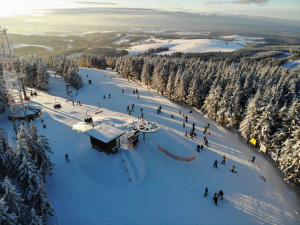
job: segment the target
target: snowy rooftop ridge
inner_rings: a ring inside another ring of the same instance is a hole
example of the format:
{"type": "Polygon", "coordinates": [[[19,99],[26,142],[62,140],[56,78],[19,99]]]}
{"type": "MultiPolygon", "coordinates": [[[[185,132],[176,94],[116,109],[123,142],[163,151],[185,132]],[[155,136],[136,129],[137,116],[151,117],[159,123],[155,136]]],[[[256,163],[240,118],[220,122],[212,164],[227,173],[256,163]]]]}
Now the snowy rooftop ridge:
{"type": "Polygon", "coordinates": [[[85,132],[86,134],[95,138],[102,141],[102,142],[107,143],[117,138],[125,133],[125,132],[122,131],[114,127],[105,124],[101,124],[97,126],[96,126],[93,128],[86,131],[85,132]]]}

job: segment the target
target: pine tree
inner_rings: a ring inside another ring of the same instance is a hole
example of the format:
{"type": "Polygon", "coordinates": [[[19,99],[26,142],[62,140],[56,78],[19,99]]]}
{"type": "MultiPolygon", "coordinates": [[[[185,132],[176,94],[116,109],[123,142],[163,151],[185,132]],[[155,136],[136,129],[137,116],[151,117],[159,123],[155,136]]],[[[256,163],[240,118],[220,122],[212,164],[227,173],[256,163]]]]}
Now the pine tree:
{"type": "Polygon", "coordinates": [[[14,155],[13,151],[8,142],[6,138],[5,132],[1,129],[0,130],[0,172],[3,176],[4,175],[8,174],[9,170],[9,168],[13,165],[11,165],[13,160],[12,160],[14,155]]]}
{"type": "Polygon", "coordinates": [[[258,93],[250,100],[246,110],[244,120],[241,122],[239,131],[245,134],[249,142],[250,138],[255,138],[254,134],[256,125],[259,117],[260,115],[260,100],[261,96],[260,92],[256,92],[258,93]]]}
{"type": "Polygon", "coordinates": [[[31,218],[30,222],[31,221],[29,225],[43,225],[45,224],[44,221],[43,217],[36,214],[36,212],[32,207],[31,212],[31,218]]]}
{"type": "Polygon", "coordinates": [[[10,180],[6,177],[3,181],[2,185],[2,189],[4,192],[4,194],[2,198],[5,200],[6,204],[8,207],[8,212],[16,215],[18,219],[18,222],[22,224],[26,224],[27,220],[24,214],[25,212],[25,206],[23,203],[24,201],[16,189],[16,187],[11,184],[10,180]]]}
{"type": "Polygon", "coordinates": [[[220,86],[215,87],[217,88],[212,88],[212,89],[209,94],[205,101],[203,106],[202,109],[203,110],[207,111],[208,116],[216,120],[220,105],[219,105],[221,100],[222,90],[220,86]]]}
{"type": "Polygon", "coordinates": [[[6,89],[4,83],[3,84],[2,80],[0,75],[0,113],[4,112],[8,102],[6,91],[6,89]]]}
{"type": "Polygon", "coordinates": [[[13,212],[12,214],[8,213],[8,208],[9,207],[5,206],[5,201],[2,199],[0,199],[0,224],[3,225],[16,225],[17,223],[17,217],[13,212]]]}

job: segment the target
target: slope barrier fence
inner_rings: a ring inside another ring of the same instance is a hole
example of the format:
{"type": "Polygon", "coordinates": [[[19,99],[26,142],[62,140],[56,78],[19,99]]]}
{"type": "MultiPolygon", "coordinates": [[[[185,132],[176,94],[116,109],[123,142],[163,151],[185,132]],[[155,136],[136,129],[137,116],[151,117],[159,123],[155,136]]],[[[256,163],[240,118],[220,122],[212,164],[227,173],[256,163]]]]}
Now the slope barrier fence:
{"type": "Polygon", "coordinates": [[[164,153],[170,157],[175,159],[176,160],[189,162],[195,159],[195,155],[192,156],[188,158],[184,158],[184,157],[177,156],[171,153],[164,149],[159,145],[158,144],[157,148],[164,153]]]}

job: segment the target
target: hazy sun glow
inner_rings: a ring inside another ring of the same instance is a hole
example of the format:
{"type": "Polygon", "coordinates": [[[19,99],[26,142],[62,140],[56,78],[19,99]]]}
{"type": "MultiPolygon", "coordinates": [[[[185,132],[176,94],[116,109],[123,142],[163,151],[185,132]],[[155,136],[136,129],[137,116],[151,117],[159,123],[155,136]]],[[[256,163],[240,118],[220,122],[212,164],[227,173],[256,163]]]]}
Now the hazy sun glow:
{"type": "MultiPolygon", "coordinates": [[[[60,8],[72,8],[76,7],[76,4],[66,1],[50,1],[52,0],[47,1],[39,0],[12,0],[8,1],[5,1],[5,3],[1,5],[0,10],[0,17],[11,17],[19,15],[30,14],[32,14],[32,11],[35,10],[57,9],[60,8]]],[[[40,15],[35,13],[34,15],[40,15]]]]}

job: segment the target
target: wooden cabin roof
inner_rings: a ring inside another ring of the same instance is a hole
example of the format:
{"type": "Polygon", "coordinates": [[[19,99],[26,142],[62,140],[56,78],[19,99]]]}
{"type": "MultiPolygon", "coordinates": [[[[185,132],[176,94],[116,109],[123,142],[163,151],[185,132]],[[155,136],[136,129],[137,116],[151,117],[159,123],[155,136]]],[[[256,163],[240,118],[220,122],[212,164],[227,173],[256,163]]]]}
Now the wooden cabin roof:
{"type": "Polygon", "coordinates": [[[125,132],[122,131],[116,128],[105,124],[101,124],[101,125],[96,126],[93,128],[86,131],[85,132],[86,134],[95,138],[105,143],[107,143],[119,137],[125,133],[125,132]]]}

